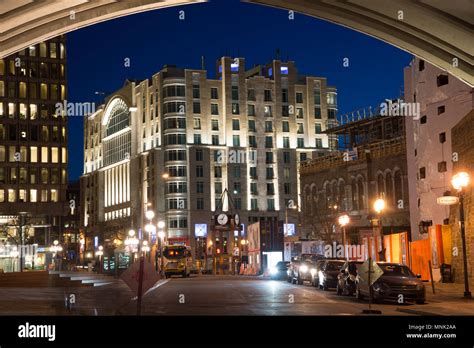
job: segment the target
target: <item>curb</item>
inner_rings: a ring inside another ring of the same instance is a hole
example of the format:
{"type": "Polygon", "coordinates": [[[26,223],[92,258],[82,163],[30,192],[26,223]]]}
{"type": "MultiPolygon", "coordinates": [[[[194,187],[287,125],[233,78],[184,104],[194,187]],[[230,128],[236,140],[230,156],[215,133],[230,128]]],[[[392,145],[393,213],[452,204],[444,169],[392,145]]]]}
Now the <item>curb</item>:
{"type": "Polygon", "coordinates": [[[424,316],[445,316],[445,315],[437,313],[430,312],[412,309],[406,309],[398,307],[397,307],[396,311],[411,314],[412,314],[424,316]]]}

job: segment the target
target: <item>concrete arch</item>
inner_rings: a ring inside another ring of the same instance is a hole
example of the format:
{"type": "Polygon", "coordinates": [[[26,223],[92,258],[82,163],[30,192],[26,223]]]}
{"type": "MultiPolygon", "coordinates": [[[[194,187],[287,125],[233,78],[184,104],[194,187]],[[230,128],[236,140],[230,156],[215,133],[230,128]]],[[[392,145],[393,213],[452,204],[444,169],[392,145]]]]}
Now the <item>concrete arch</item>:
{"type": "Polygon", "coordinates": [[[325,0],[249,0],[247,2],[291,10],[338,24],[372,36],[413,54],[448,72],[474,87],[474,47],[472,43],[474,35],[473,27],[474,23],[474,7],[471,1],[421,0],[417,1],[395,0],[347,0],[343,1],[325,0]]]}
{"type": "Polygon", "coordinates": [[[59,1],[1,0],[0,12],[0,58],[10,55],[29,46],[81,28],[115,18],[147,11],[189,4],[206,2],[206,0],[128,0],[124,1],[110,0],[75,0],[59,1]]]}
{"type": "MultiPolygon", "coordinates": [[[[421,0],[417,1],[395,0],[347,0],[343,1],[325,0],[245,0],[248,2],[291,10],[332,22],[372,36],[413,54],[452,74],[474,87],[474,49],[473,41],[474,7],[470,1],[421,0]]],[[[131,14],[173,6],[205,2],[207,0],[75,0],[61,1],[2,0],[0,10],[0,59],[31,45],[89,25],[131,14]]]]}

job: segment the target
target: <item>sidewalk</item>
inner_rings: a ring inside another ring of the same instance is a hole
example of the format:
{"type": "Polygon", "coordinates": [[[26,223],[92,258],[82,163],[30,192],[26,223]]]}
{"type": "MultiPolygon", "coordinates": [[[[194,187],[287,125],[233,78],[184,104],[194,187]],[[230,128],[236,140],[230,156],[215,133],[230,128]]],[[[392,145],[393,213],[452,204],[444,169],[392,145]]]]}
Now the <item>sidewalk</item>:
{"type": "Polygon", "coordinates": [[[474,316],[474,299],[467,299],[463,298],[464,292],[464,285],[456,283],[435,283],[435,294],[433,294],[431,282],[425,283],[426,289],[426,304],[422,305],[415,305],[408,307],[410,308],[399,307],[397,311],[414,314],[425,315],[445,315],[449,316],[454,315],[465,315],[474,316]]]}

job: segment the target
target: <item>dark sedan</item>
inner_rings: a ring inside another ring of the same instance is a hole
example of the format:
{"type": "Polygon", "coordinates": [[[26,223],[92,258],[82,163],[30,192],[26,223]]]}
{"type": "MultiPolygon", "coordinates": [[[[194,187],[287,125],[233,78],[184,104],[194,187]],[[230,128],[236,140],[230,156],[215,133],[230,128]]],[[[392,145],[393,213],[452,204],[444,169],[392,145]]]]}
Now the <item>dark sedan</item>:
{"type": "Polygon", "coordinates": [[[345,262],[344,260],[335,260],[329,259],[324,262],[321,267],[318,273],[319,281],[319,288],[326,290],[330,288],[336,288],[337,286],[338,278],[337,278],[341,268],[345,262]]]}
{"type": "MultiPolygon", "coordinates": [[[[395,263],[378,262],[378,263],[384,274],[374,282],[372,288],[372,298],[374,301],[393,300],[398,301],[402,303],[410,301],[414,301],[418,304],[423,304],[425,301],[425,287],[421,280],[419,274],[417,277],[406,265],[395,263]]],[[[367,283],[358,281],[356,291],[356,296],[359,300],[369,296],[369,288],[367,283]]]]}

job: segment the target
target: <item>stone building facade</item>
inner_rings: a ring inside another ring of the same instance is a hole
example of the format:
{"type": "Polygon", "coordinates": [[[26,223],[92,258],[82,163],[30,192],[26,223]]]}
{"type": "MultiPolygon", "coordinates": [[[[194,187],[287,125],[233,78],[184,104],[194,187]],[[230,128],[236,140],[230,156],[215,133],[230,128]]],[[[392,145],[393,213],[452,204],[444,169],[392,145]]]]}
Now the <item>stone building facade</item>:
{"type": "Polygon", "coordinates": [[[334,241],[343,242],[337,220],[340,215],[349,214],[350,222],[346,229],[347,243],[361,243],[361,238],[374,232],[373,220],[377,217],[373,209],[374,201],[379,198],[385,199],[386,207],[380,216],[384,235],[396,232],[409,232],[409,207],[406,153],[403,120],[398,117],[376,117],[370,120],[364,120],[334,129],[338,135],[356,132],[357,136],[353,137],[352,148],[335,152],[328,155],[305,162],[301,167],[302,215],[303,235],[310,239],[320,239],[330,243],[334,241]],[[363,137],[359,137],[363,133],[369,136],[362,142],[363,137]]]}

